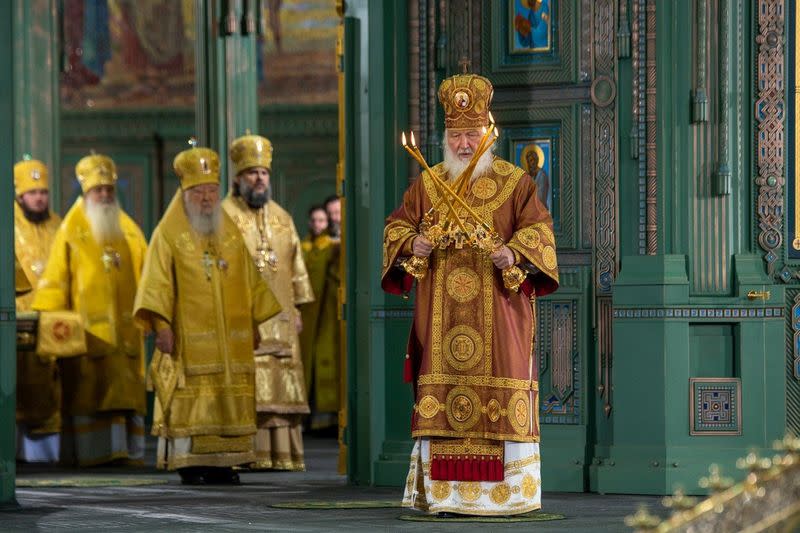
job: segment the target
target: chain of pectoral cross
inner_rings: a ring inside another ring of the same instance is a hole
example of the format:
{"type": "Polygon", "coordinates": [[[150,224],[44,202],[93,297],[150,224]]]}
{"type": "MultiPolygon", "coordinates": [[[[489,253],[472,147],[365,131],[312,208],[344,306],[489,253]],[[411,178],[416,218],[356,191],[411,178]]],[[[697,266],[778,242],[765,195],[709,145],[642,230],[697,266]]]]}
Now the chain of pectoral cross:
{"type": "Polygon", "coordinates": [[[278,259],[276,254],[271,245],[272,236],[268,218],[268,213],[266,207],[262,207],[256,214],[256,226],[259,233],[259,242],[256,248],[255,255],[256,266],[260,273],[264,271],[268,265],[273,272],[277,272],[278,266],[278,259]]]}

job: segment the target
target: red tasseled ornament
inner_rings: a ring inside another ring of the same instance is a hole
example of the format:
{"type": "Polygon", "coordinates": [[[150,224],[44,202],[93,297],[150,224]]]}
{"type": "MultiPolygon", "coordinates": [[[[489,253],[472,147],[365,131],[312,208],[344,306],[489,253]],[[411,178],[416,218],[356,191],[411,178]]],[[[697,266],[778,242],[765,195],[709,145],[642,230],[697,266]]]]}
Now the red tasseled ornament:
{"type": "Polygon", "coordinates": [[[430,471],[432,480],[441,480],[442,478],[440,472],[440,465],[441,461],[435,457],[431,462],[431,469],[430,471]]]}
{"type": "Polygon", "coordinates": [[[523,282],[520,286],[520,289],[526,297],[530,297],[533,292],[535,288],[529,275],[523,282]]]}
{"type": "Polygon", "coordinates": [[[413,379],[413,371],[411,359],[407,354],[404,363],[403,374],[403,378],[405,383],[410,383],[413,379]]]}

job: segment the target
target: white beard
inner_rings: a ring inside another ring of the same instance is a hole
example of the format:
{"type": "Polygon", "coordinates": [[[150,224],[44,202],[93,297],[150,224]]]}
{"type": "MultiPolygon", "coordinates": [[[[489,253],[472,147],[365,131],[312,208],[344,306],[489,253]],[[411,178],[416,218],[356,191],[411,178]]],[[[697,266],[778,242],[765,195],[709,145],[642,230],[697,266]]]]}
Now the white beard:
{"type": "Polygon", "coordinates": [[[105,244],[110,243],[123,237],[120,221],[120,208],[116,201],[107,204],[93,201],[85,198],[84,208],[93,236],[99,244],[105,244]]]}
{"type": "Polygon", "coordinates": [[[221,225],[221,207],[220,202],[216,204],[211,214],[205,214],[201,212],[201,208],[183,198],[184,209],[190,224],[196,232],[203,236],[210,236],[218,233],[221,225]]]}
{"type": "MultiPolygon", "coordinates": [[[[451,150],[445,142],[443,153],[444,157],[443,163],[448,176],[448,180],[453,181],[466,169],[469,164],[469,160],[463,161],[459,158],[455,152],[451,150]]],[[[471,182],[479,177],[487,173],[491,167],[494,157],[494,144],[480,158],[477,163],[471,176],[471,182]]]]}

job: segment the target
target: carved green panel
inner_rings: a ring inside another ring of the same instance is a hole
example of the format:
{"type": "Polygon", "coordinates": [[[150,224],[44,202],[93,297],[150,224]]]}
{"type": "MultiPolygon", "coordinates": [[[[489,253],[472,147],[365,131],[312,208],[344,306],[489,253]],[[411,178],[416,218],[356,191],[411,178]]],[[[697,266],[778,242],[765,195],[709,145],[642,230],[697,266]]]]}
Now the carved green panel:
{"type": "Polygon", "coordinates": [[[527,9],[520,0],[497,0],[491,2],[482,32],[482,73],[489,77],[496,86],[538,84],[573,83],[577,81],[577,58],[578,14],[577,3],[573,1],[549,0],[542,1],[538,10],[527,9]]]}
{"type": "Polygon", "coordinates": [[[500,127],[501,133],[497,154],[527,169],[525,161],[518,160],[528,145],[548,143],[551,149],[549,162],[553,171],[550,180],[553,191],[551,197],[553,214],[556,222],[555,231],[558,249],[563,250],[578,248],[578,237],[576,225],[576,214],[579,203],[578,192],[578,176],[576,170],[578,163],[578,118],[579,108],[577,104],[545,107],[497,107],[493,113],[500,127]]]}

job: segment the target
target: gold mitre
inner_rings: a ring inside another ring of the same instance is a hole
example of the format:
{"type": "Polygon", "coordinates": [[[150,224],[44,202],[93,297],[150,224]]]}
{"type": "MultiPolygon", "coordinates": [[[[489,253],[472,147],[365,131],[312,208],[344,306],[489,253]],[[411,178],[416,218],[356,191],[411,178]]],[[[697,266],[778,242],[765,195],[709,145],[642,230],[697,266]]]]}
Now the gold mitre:
{"type": "Polygon", "coordinates": [[[250,134],[248,130],[248,134],[236,139],[231,143],[230,150],[230,157],[233,163],[234,169],[234,173],[238,175],[241,172],[254,167],[261,167],[271,170],[271,166],[273,153],[273,148],[271,143],[267,138],[257,135],[250,134]]]}
{"type": "Polygon", "coordinates": [[[20,196],[25,193],[37,189],[49,189],[49,184],[47,167],[43,162],[33,159],[26,153],[22,161],[17,162],[14,166],[14,177],[15,195],[20,196]]]}
{"type": "Polygon", "coordinates": [[[191,141],[193,147],[178,153],[173,162],[173,167],[180,180],[182,190],[186,190],[199,185],[206,184],[219,184],[220,166],[219,156],[214,150],[204,147],[196,147],[196,141],[191,141]]]}
{"type": "Polygon", "coordinates": [[[489,107],[493,94],[493,86],[487,78],[473,74],[459,74],[445,79],[441,84],[437,95],[445,111],[445,125],[447,129],[469,129],[485,127],[489,125],[489,107]]]}
{"type": "Polygon", "coordinates": [[[80,159],[75,168],[75,172],[83,193],[85,193],[95,187],[105,185],[115,186],[117,179],[117,173],[115,164],[111,158],[107,156],[93,153],[80,159]]]}

